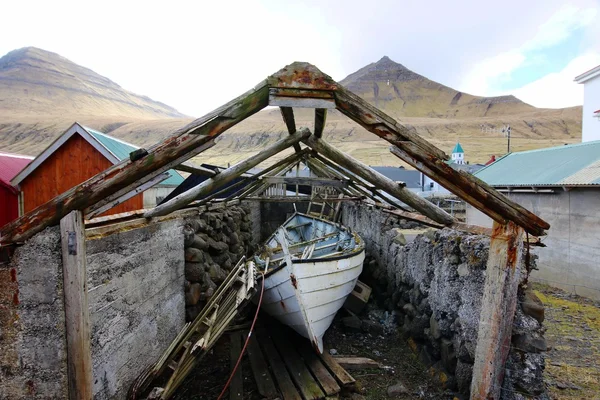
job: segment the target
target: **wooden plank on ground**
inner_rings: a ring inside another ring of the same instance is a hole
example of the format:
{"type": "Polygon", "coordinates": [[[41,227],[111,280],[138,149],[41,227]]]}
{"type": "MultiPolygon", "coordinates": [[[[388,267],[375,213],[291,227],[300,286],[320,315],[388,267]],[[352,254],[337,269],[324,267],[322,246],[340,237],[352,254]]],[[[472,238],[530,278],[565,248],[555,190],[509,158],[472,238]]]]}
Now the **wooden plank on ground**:
{"type": "Polygon", "coordinates": [[[256,337],[252,337],[249,342],[247,349],[248,354],[253,374],[260,394],[267,399],[274,399],[278,397],[278,393],[271,375],[268,369],[268,365],[262,353],[256,337]]]}
{"type": "Polygon", "coordinates": [[[341,389],[336,380],[330,373],[320,360],[315,351],[310,345],[308,341],[303,338],[297,341],[296,345],[306,364],[309,368],[315,378],[316,378],[326,395],[330,396],[339,393],[341,389]]]}
{"type": "Polygon", "coordinates": [[[346,369],[356,370],[370,368],[380,368],[380,364],[377,362],[371,359],[363,357],[348,356],[344,356],[340,355],[341,356],[334,356],[335,361],[337,361],[339,365],[346,369]]]}
{"type": "Polygon", "coordinates": [[[257,338],[260,344],[265,351],[265,355],[268,360],[284,400],[301,400],[301,397],[295,387],[289,374],[286,369],[285,365],[268,335],[263,331],[261,332],[257,332],[257,338]]]}
{"type": "MultiPolygon", "coordinates": [[[[243,381],[242,366],[241,362],[231,380],[229,388],[229,396],[230,400],[238,400],[243,399],[243,381]]],[[[238,331],[230,334],[230,366],[232,373],[242,349],[242,341],[243,337],[242,332],[238,331]]]]}
{"type": "Polygon", "coordinates": [[[77,210],[71,212],[61,219],[60,224],[63,267],[63,278],[65,313],[67,352],[68,389],[69,399],[92,399],[92,369],[87,281],[87,271],[85,234],[83,213],[77,210]]]}
{"type": "Polygon", "coordinates": [[[326,366],[331,372],[339,383],[344,387],[349,387],[355,385],[355,380],[335,359],[326,351],[319,355],[321,359],[326,366]]]}
{"type": "Polygon", "coordinates": [[[284,338],[282,334],[277,329],[273,329],[270,333],[275,345],[279,351],[287,367],[294,382],[298,388],[304,400],[315,399],[320,399],[326,396],[316,381],[311,374],[298,353],[290,343],[288,339],[284,338]]]}

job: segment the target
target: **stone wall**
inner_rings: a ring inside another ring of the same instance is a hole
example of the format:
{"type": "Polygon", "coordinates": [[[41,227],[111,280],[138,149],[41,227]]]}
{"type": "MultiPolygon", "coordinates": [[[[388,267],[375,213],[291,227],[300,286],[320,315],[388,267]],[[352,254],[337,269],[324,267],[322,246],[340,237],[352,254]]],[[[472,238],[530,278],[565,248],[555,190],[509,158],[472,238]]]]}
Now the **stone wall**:
{"type": "Polygon", "coordinates": [[[201,310],[220,283],[224,281],[230,271],[243,256],[252,254],[258,243],[256,236],[256,232],[260,227],[258,207],[257,202],[240,207],[236,206],[202,213],[196,216],[190,216],[185,219],[184,233],[185,237],[185,288],[186,316],[187,320],[193,320],[201,310]]]}
{"type": "Polygon", "coordinates": [[[183,224],[181,218],[159,222],[155,222],[137,229],[121,231],[105,236],[94,236],[94,229],[88,230],[91,239],[87,241],[88,283],[88,299],[90,312],[91,346],[93,369],[93,387],[94,399],[123,399],[134,379],[147,367],[158,359],[184,325],[184,245],[183,224]]]}
{"type": "Polygon", "coordinates": [[[17,249],[11,260],[10,264],[0,265],[0,399],[19,399],[23,398],[50,399],[63,399],[67,397],[66,343],[65,338],[65,318],[63,300],[62,258],[59,227],[49,228],[38,234],[17,249]]]}
{"type": "MultiPolygon", "coordinates": [[[[483,236],[469,235],[448,229],[427,231],[408,243],[400,229],[406,223],[369,206],[344,204],[342,222],[358,232],[365,240],[371,261],[367,263],[361,279],[372,286],[381,304],[394,314],[410,344],[421,360],[439,379],[442,385],[465,394],[469,392],[472,373],[490,238],[483,236]]],[[[522,392],[532,396],[546,396],[542,376],[546,346],[543,336],[543,308],[533,293],[526,290],[526,278],[533,265],[522,265],[524,280],[519,291],[519,301],[513,325],[513,334],[509,358],[507,362],[502,399],[518,399],[522,392]]],[[[523,257],[524,262],[534,263],[530,257],[523,257]]]]}

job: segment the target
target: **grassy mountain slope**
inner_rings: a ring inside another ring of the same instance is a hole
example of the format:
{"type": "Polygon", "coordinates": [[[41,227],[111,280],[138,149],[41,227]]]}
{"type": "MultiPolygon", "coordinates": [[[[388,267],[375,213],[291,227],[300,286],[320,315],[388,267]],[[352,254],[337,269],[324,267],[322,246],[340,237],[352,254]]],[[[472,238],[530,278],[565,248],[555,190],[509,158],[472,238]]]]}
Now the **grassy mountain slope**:
{"type": "MultiPolygon", "coordinates": [[[[33,48],[12,51],[0,59],[0,150],[36,155],[75,121],[142,146],[150,146],[192,120],[171,107],[125,90],[113,82],[56,54],[33,48]]],[[[506,153],[506,142],[501,133],[483,133],[481,126],[497,128],[510,123],[512,130],[511,151],[524,150],[580,141],[581,107],[551,110],[535,108],[511,96],[486,98],[463,93],[430,80],[385,57],[347,76],[341,83],[417,132],[448,153],[459,139],[470,162],[484,162],[492,155],[506,153]]],[[[278,109],[269,108],[244,121],[220,137],[217,146],[203,154],[197,161],[226,165],[256,153],[287,133],[278,109]]],[[[334,110],[329,112],[324,137],[363,161],[373,165],[399,165],[399,161],[389,153],[387,143],[374,136],[334,110]]],[[[313,110],[296,109],[297,126],[313,127],[313,110]]]]}

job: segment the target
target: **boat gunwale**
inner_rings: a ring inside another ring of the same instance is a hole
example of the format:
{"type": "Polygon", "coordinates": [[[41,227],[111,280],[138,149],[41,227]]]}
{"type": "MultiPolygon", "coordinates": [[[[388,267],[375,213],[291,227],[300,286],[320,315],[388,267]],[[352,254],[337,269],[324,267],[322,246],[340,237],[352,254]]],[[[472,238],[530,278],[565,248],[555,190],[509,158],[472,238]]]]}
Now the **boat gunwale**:
{"type": "MultiPolygon", "coordinates": [[[[358,238],[361,242],[357,242],[355,248],[349,253],[337,256],[312,259],[296,259],[292,260],[292,264],[315,263],[337,261],[355,256],[365,251],[365,241],[355,232],[354,232],[349,228],[339,223],[330,221],[325,219],[313,216],[296,211],[280,226],[284,226],[288,223],[295,217],[299,215],[315,220],[321,221],[337,228],[340,232],[345,232],[353,236],[355,240],[358,238]]],[[[275,268],[269,270],[265,273],[260,275],[259,279],[266,278],[285,267],[288,264],[284,261],[275,268]]],[[[269,236],[269,238],[264,242],[267,243],[275,237],[275,232],[269,236]]]]}

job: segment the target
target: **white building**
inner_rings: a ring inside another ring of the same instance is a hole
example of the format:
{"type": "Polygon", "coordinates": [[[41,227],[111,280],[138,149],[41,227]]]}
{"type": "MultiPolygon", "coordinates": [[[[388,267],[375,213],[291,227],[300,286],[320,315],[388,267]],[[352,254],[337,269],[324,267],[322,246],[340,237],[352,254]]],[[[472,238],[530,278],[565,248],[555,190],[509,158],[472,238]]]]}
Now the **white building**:
{"type": "Polygon", "coordinates": [[[582,124],[582,142],[597,140],[600,140],[600,65],[576,77],[575,81],[580,84],[584,84],[584,98],[582,124]]]}
{"type": "Polygon", "coordinates": [[[464,155],[464,151],[462,147],[459,142],[457,142],[452,152],[451,158],[453,163],[456,164],[462,165],[466,163],[464,155]]]}
{"type": "MultiPolygon", "coordinates": [[[[451,160],[445,162],[456,170],[463,170],[472,174],[484,166],[480,164],[469,164],[466,160],[464,150],[458,141],[451,153],[451,160]]],[[[421,194],[424,196],[439,195],[449,195],[452,193],[438,183],[421,172],[420,177],[421,194]]]]}

